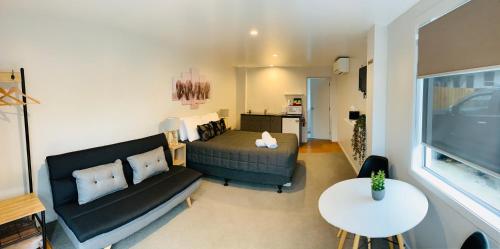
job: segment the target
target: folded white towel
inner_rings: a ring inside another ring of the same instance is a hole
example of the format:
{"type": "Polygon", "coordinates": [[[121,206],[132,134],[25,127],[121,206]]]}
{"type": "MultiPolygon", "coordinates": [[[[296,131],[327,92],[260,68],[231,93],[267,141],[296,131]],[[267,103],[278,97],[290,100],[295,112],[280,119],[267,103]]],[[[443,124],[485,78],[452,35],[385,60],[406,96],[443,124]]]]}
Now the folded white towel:
{"type": "Polygon", "coordinates": [[[278,147],[277,140],[270,135],[269,132],[266,131],[262,133],[262,139],[267,147],[273,149],[278,147]]]}
{"type": "Polygon", "coordinates": [[[266,147],[266,145],[264,141],[265,140],[259,139],[257,139],[256,142],[256,146],[259,147],[266,147]]]}
{"type": "Polygon", "coordinates": [[[266,131],[262,133],[262,138],[264,141],[268,139],[272,139],[272,137],[269,132],[266,131]]]}
{"type": "Polygon", "coordinates": [[[278,147],[277,140],[274,138],[270,138],[272,139],[269,139],[265,141],[265,145],[269,148],[274,149],[278,147]]]}

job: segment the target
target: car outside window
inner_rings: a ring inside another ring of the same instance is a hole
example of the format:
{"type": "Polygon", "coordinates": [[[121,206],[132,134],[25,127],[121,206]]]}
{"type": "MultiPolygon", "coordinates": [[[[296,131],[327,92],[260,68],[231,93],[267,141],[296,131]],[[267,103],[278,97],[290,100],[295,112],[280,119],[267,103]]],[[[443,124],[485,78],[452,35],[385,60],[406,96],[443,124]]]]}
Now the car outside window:
{"type": "Polygon", "coordinates": [[[452,186],[469,196],[500,216],[500,70],[490,70],[482,72],[454,74],[444,76],[424,78],[421,82],[422,86],[422,142],[424,153],[424,168],[436,175],[452,186]]]}
{"type": "Polygon", "coordinates": [[[489,112],[491,110],[490,106],[492,98],[492,94],[485,94],[481,95],[475,96],[467,100],[463,103],[460,105],[459,110],[460,114],[465,115],[484,115],[493,114],[489,112]]]}

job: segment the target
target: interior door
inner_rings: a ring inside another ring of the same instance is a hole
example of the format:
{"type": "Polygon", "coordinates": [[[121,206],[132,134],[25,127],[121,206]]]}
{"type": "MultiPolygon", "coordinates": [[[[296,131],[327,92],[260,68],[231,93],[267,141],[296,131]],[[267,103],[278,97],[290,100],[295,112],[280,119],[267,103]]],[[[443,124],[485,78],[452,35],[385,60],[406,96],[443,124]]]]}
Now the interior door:
{"type": "Polygon", "coordinates": [[[309,88],[308,86],[310,97],[309,95],[310,105],[308,108],[308,115],[310,123],[309,130],[311,138],[320,139],[330,139],[330,79],[326,78],[310,78],[308,80],[309,88]]]}

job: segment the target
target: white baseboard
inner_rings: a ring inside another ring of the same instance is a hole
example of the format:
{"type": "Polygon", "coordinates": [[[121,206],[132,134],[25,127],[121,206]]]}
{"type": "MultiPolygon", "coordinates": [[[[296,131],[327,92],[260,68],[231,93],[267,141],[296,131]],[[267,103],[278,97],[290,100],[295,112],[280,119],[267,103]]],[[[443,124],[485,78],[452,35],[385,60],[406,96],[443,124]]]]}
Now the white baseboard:
{"type": "Polygon", "coordinates": [[[348,160],[351,166],[354,170],[356,173],[357,175],[359,172],[359,170],[358,170],[356,162],[354,161],[353,160],[346,151],[345,149],[339,141],[339,146],[348,160]]]}

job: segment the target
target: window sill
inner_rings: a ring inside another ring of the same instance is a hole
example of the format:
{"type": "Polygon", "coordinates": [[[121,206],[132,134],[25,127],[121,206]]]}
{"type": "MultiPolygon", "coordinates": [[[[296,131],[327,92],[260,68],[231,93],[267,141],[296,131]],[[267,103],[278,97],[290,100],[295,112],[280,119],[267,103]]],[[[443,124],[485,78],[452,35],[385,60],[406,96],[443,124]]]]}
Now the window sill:
{"type": "Polygon", "coordinates": [[[412,170],[414,178],[430,191],[442,200],[448,205],[474,224],[481,230],[487,234],[493,239],[497,236],[500,229],[500,217],[491,210],[478,203],[448,184],[427,170],[421,167],[412,167],[412,170]]]}

